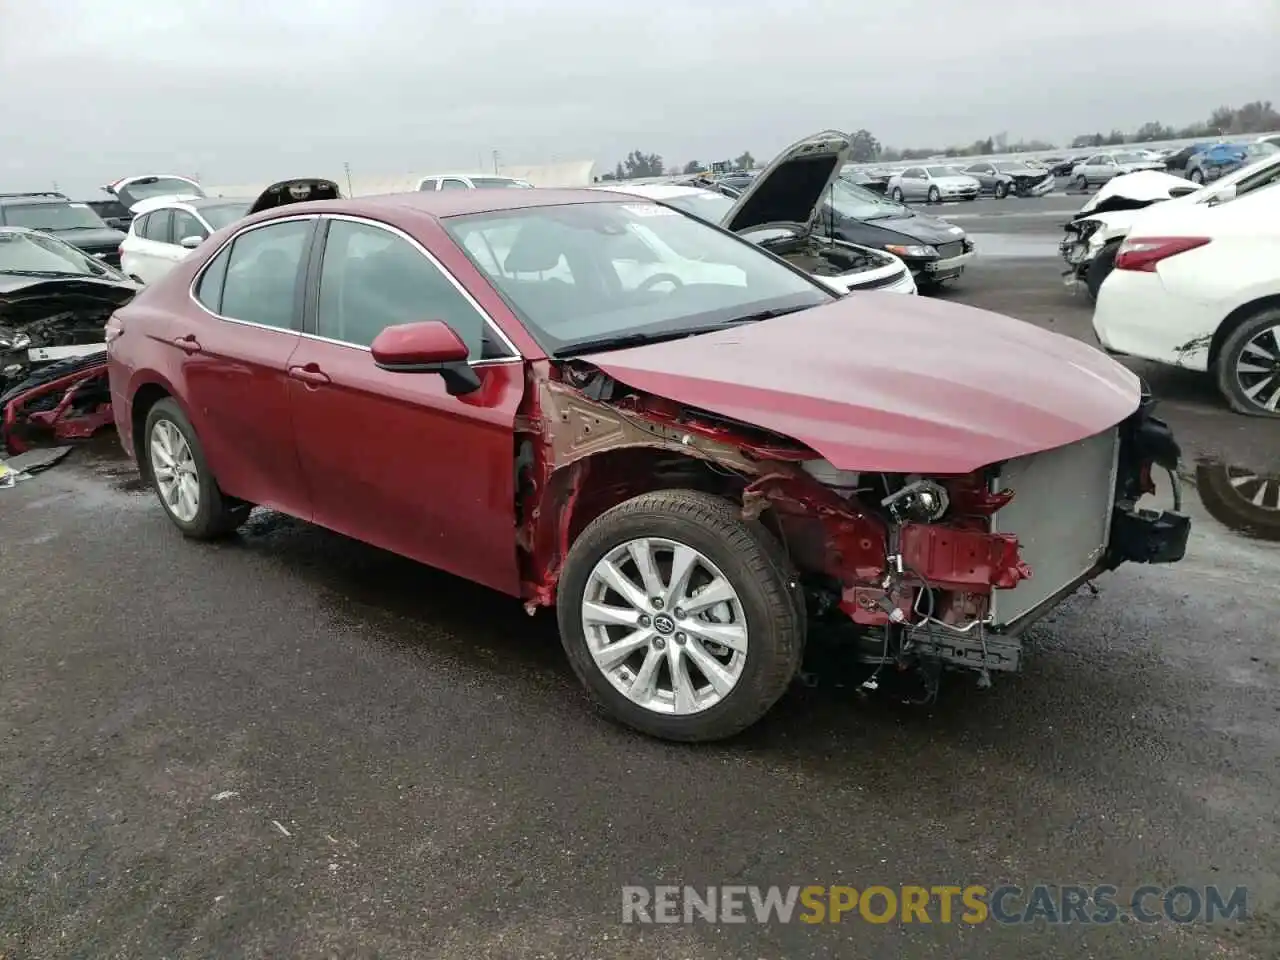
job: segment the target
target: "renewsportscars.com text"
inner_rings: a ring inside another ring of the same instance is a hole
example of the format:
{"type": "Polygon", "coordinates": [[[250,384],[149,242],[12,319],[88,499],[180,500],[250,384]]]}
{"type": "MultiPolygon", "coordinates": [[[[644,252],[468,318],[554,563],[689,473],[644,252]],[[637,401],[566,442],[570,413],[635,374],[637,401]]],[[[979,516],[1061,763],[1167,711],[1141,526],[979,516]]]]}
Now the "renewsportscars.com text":
{"type": "Polygon", "coordinates": [[[1114,885],[1036,885],[1031,887],[971,885],[834,886],[779,886],[729,885],[705,887],[681,886],[623,886],[622,891],[622,923],[786,923],[826,924],[846,922],[889,923],[1035,924],[1191,923],[1246,919],[1247,888],[1142,885],[1123,892],[1114,885]]]}

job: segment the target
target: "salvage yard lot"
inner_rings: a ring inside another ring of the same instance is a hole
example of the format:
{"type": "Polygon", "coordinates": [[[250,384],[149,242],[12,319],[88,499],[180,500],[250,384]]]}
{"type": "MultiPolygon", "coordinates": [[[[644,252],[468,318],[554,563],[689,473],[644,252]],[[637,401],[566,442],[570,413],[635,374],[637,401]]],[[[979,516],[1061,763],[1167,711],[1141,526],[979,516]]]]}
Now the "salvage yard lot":
{"type": "MultiPolygon", "coordinates": [[[[982,692],[958,676],[930,709],[901,705],[892,688],[863,702],[854,691],[861,676],[834,651],[816,648],[809,664],[816,687],[797,685],[765,721],[735,741],[693,749],[647,740],[594,717],[564,663],[551,614],[528,619],[514,601],[304,524],[260,512],[237,540],[215,547],[184,542],[108,443],[0,495],[0,957],[643,957],[976,956],[987,957],[1275,957],[1280,927],[1280,658],[1274,638],[1280,548],[1242,537],[1204,515],[1191,488],[1186,493],[1196,524],[1187,560],[1169,567],[1124,567],[1040,626],[1026,670],[982,692]],[[1251,920],[1243,925],[1026,928],[845,924],[838,926],[622,926],[621,887],[627,884],[1019,884],[1248,885],[1251,920]]],[[[1061,286],[1054,244],[1078,196],[946,206],[988,253],[945,295],[1087,339],[1090,310],[1061,286]]],[[[1276,469],[1275,426],[1228,414],[1200,378],[1146,369],[1189,456],[1276,469]]]]}

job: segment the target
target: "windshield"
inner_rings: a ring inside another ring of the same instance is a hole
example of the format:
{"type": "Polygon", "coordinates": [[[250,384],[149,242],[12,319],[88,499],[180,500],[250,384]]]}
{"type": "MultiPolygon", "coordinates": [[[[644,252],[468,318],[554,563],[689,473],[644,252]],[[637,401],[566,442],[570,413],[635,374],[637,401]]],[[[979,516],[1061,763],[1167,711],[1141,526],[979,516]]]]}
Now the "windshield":
{"type": "Polygon", "coordinates": [[[510,178],[492,177],[481,177],[471,176],[471,182],[476,189],[506,188],[533,189],[532,185],[524,181],[510,178]]]}
{"type": "Polygon", "coordinates": [[[945,166],[931,166],[926,168],[931,177],[948,177],[960,175],[956,170],[945,166]]]}
{"type": "Polygon", "coordinates": [[[1028,165],[1020,162],[1009,162],[998,162],[994,164],[995,168],[999,171],[1013,173],[1020,172],[1024,172],[1028,169],[1028,165]]]}
{"type": "Polygon", "coordinates": [[[203,196],[203,190],[191,182],[177,177],[146,177],[125,184],[117,189],[117,194],[130,206],[142,200],[160,196],[185,195],[194,195],[203,196]]]}
{"type": "Polygon", "coordinates": [[[1136,153],[1130,152],[1122,152],[1113,155],[1113,159],[1118,163],[1135,163],[1145,161],[1146,157],[1136,153]]]}
{"type": "Polygon", "coordinates": [[[720,225],[734,205],[734,201],[722,194],[710,191],[698,191],[700,192],[666,198],[663,202],[680,209],[710,223],[720,225]]]}
{"type": "Polygon", "coordinates": [[[788,312],[830,302],[835,296],[754,246],[673,209],[649,202],[624,200],[493,212],[445,219],[444,227],[491,282],[545,350],[554,356],[620,337],[637,342],[708,330],[774,312],[788,312]]]}
{"type": "Polygon", "coordinates": [[[107,229],[105,222],[86,203],[58,202],[9,205],[4,208],[4,220],[7,225],[28,227],[41,230],[58,231],[80,229],[107,229]]]}
{"type": "Polygon", "coordinates": [[[1248,145],[1245,149],[1246,156],[1257,158],[1269,156],[1280,152],[1280,147],[1268,142],[1259,142],[1248,145]]]}
{"type": "Polygon", "coordinates": [[[224,204],[208,205],[202,205],[196,208],[200,214],[215,232],[246,216],[250,205],[243,202],[229,203],[224,204]]]}
{"type": "Polygon", "coordinates": [[[856,220],[873,220],[902,215],[904,206],[849,181],[841,177],[834,181],[828,195],[831,205],[839,216],[856,220]]]}
{"type": "Polygon", "coordinates": [[[68,244],[50,236],[11,230],[0,229],[0,273],[27,273],[87,276],[120,279],[119,274],[68,244]]]}

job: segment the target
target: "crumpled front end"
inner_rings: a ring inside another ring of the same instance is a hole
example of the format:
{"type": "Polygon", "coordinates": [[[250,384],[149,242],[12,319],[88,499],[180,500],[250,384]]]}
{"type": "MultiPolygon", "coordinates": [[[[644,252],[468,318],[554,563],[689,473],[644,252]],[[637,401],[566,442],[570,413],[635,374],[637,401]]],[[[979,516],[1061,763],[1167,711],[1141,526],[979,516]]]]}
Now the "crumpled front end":
{"type": "Polygon", "coordinates": [[[560,565],[577,533],[597,515],[633,496],[663,488],[697,488],[729,499],[771,531],[798,573],[810,626],[826,622],[846,634],[863,662],[919,672],[933,685],[942,668],[975,670],[985,685],[992,671],[1016,670],[1021,662],[1020,633],[1087,581],[1126,562],[1175,562],[1185,553],[1190,521],[1179,512],[1144,511],[1136,505],[1143,494],[1153,492],[1152,471],[1161,466],[1175,476],[1179,450],[1164,423],[1152,417],[1149,397],[1123,422],[1072,443],[954,476],[840,470],[800,442],[626,386],[587,362],[534,364],[518,431],[520,545],[528,607],[553,604],[560,565]]]}
{"type": "Polygon", "coordinates": [[[1056,184],[1056,180],[1052,173],[1047,172],[1042,175],[1028,174],[1018,174],[1013,176],[1013,191],[1016,196],[1032,198],[1044,196],[1051,192],[1056,184]]]}

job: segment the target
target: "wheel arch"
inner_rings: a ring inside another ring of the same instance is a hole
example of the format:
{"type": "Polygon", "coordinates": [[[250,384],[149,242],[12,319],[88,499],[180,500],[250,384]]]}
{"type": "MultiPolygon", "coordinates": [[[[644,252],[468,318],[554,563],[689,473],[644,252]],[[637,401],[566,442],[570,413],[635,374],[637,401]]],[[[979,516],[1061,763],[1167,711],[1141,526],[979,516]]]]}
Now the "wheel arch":
{"type": "Polygon", "coordinates": [[[1267,309],[1280,308],[1280,294],[1271,294],[1257,298],[1239,306],[1229,313],[1219,325],[1210,342],[1208,365],[1210,369],[1215,368],[1225,342],[1236,329],[1256,314],[1267,309]]]}
{"type": "Polygon", "coordinates": [[[134,385],[130,395],[129,420],[131,435],[131,450],[142,478],[151,480],[145,450],[145,427],[148,415],[156,403],[163,399],[173,399],[186,416],[190,419],[186,406],[176,395],[169,384],[158,378],[149,378],[134,385]]]}

